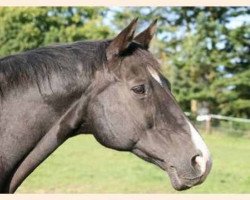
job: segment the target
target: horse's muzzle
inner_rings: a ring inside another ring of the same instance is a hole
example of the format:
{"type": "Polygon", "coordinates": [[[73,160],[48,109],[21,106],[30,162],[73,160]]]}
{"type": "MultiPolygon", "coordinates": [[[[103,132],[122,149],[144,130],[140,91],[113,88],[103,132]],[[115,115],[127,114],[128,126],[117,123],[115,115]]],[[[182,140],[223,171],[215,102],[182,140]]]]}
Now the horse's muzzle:
{"type": "Polygon", "coordinates": [[[210,171],[212,166],[212,161],[210,158],[206,163],[205,169],[201,169],[199,174],[198,172],[197,174],[199,175],[189,176],[179,175],[175,167],[173,166],[168,167],[167,171],[171,181],[171,183],[174,188],[175,189],[179,191],[183,190],[188,189],[196,185],[203,183],[210,171]]]}

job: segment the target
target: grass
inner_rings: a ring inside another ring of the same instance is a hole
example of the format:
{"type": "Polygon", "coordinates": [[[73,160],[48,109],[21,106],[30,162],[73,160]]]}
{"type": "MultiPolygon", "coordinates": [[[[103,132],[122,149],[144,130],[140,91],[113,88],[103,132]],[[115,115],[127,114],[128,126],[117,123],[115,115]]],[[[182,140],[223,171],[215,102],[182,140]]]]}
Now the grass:
{"type": "Polygon", "coordinates": [[[236,138],[221,134],[203,135],[213,156],[213,167],[211,172],[206,181],[202,184],[186,191],[178,192],[173,189],[165,172],[153,165],[145,162],[130,153],[122,152],[118,152],[104,147],[97,143],[91,135],[78,136],[69,140],[57,150],[31,174],[19,188],[16,193],[183,193],[250,193],[250,140],[243,138],[236,138]]]}

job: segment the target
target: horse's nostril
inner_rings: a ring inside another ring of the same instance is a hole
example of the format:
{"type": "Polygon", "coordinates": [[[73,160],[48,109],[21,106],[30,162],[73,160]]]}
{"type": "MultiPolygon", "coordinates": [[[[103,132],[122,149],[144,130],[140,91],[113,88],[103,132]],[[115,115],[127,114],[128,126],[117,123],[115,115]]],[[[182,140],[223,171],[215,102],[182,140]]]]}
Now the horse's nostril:
{"type": "Polygon", "coordinates": [[[203,157],[204,156],[198,155],[194,155],[196,156],[192,157],[191,162],[192,165],[195,170],[199,170],[202,175],[205,171],[206,169],[206,163],[203,157]]]}
{"type": "Polygon", "coordinates": [[[197,155],[193,156],[191,160],[191,164],[193,168],[197,169],[198,165],[197,167],[198,163],[196,162],[196,158],[200,155],[197,155]]]}

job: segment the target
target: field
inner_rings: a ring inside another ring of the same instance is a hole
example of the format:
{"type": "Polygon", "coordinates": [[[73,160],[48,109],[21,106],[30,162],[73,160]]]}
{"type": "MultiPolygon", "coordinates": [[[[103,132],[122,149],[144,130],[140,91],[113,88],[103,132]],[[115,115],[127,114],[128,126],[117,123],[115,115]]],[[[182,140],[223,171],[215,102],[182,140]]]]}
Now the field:
{"type": "Polygon", "coordinates": [[[34,171],[17,191],[17,193],[250,193],[250,140],[242,137],[237,138],[221,134],[214,134],[210,135],[202,135],[212,153],[213,159],[213,168],[208,178],[203,184],[186,191],[178,192],[171,188],[169,179],[164,171],[153,165],[145,162],[130,153],[118,152],[104,147],[97,143],[91,135],[78,136],[69,140],[58,149],[41,165],[34,171]]]}

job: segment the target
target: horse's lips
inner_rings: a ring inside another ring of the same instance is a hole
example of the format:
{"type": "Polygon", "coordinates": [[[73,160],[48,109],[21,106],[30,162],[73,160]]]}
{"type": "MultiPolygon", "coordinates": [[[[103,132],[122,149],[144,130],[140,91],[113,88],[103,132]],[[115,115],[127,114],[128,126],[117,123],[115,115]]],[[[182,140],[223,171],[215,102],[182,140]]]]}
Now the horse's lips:
{"type": "Polygon", "coordinates": [[[197,185],[200,181],[201,177],[196,177],[192,179],[188,179],[182,178],[179,177],[177,171],[174,169],[176,168],[170,167],[168,171],[167,169],[167,173],[171,181],[171,183],[174,188],[175,189],[179,191],[188,189],[194,186],[195,185],[197,185]],[[184,182],[188,182],[189,183],[184,183],[184,182]]]}
{"type": "Polygon", "coordinates": [[[166,166],[166,162],[158,161],[160,160],[153,159],[153,163],[157,165],[162,169],[168,173],[165,173],[169,176],[171,183],[174,189],[175,189],[178,191],[185,190],[190,188],[196,185],[200,184],[205,180],[206,176],[206,174],[204,178],[204,175],[198,176],[192,178],[186,177],[181,177],[179,176],[175,167],[171,166],[166,166]]]}

